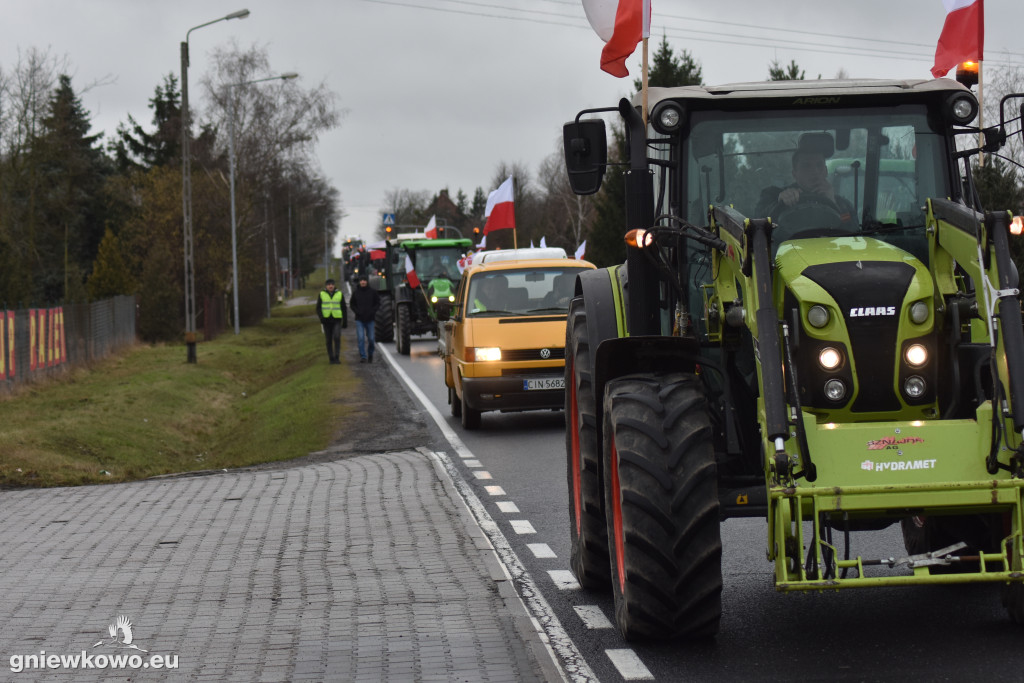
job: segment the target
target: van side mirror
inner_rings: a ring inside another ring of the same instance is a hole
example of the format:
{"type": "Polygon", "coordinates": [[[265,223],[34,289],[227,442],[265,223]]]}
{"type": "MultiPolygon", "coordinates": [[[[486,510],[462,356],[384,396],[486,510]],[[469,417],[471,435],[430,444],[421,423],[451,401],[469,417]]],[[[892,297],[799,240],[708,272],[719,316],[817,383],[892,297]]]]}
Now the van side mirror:
{"type": "Polygon", "coordinates": [[[607,142],[604,119],[588,119],[566,123],[563,127],[563,140],[566,168],[571,189],[578,195],[587,195],[596,193],[600,188],[607,163],[607,142]]]}

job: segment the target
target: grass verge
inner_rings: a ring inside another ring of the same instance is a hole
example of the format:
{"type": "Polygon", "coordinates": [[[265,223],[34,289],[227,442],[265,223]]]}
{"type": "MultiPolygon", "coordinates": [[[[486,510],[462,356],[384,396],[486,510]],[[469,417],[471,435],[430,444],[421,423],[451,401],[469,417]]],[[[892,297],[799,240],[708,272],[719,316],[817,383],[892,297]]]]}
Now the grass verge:
{"type": "Polygon", "coordinates": [[[19,389],[14,396],[0,402],[0,486],[56,486],[133,480],[169,473],[239,467],[303,456],[325,448],[348,411],[345,402],[332,400],[358,391],[358,382],[346,365],[328,366],[323,361],[323,338],[311,305],[275,308],[274,317],[235,336],[230,330],[215,340],[198,344],[196,365],[185,363],[185,345],[138,346],[86,369],[76,369],[59,379],[19,389]]]}

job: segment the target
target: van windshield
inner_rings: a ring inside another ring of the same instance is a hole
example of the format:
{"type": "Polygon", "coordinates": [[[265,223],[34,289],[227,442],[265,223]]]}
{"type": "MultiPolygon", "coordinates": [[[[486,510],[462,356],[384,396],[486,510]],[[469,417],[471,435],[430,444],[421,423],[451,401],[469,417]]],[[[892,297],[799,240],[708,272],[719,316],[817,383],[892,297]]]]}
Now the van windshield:
{"type": "Polygon", "coordinates": [[[466,312],[468,316],[489,316],[543,314],[566,314],[573,294],[576,275],[584,269],[576,267],[548,267],[513,269],[477,273],[469,281],[466,312]]]}

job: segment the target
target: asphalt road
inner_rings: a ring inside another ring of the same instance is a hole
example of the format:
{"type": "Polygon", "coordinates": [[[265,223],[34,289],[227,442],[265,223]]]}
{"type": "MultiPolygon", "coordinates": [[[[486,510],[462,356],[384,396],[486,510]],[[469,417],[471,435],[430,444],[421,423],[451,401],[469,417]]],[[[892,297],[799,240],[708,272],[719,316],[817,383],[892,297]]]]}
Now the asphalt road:
{"type": "MultiPolygon", "coordinates": [[[[784,594],[774,592],[772,568],[765,555],[766,522],[759,519],[730,520],[722,524],[724,590],[721,632],[713,642],[627,643],[612,625],[614,614],[611,595],[582,590],[568,578],[569,541],[563,417],[561,411],[483,414],[481,430],[467,433],[448,410],[441,360],[436,354],[436,340],[414,337],[410,357],[398,356],[389,343],[384,350],[416,387],[467,449],[451,459],[524,568],[527,590],[535,587],[543,599],[525,602],[551,611],[535,615],[546,628],[569,641],[559,652],[571,680],[586,680],[591,673],[599,680],[720,681],[848,680],[853,681],[960,680],[1024,681],[1024,630],[1011,623],[1000,603],[998,585],[866,589],[816,593],[784,594]],[[500,486],[504,495],[496,500],[492,486],[500,486]]],[[[883,531],[852,533],[853,553],[869,558],[905,555],[898,526],[883,531]]]]}

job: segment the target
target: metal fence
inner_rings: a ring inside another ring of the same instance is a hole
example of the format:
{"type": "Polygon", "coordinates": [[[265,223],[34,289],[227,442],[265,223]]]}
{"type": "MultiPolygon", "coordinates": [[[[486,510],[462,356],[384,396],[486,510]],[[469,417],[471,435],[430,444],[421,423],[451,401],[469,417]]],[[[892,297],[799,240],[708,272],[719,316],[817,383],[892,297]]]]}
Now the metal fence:
{"type": "Polygon", "coordinates": [[[82,364],[103,358],[119,349],[136,343],[136,300],[130,296],[119,296],[96,302],[49,307],[0,311],[0,391],[10,391],[16,384],[31,381],[62,372],[69,366],[82,364]]]}

